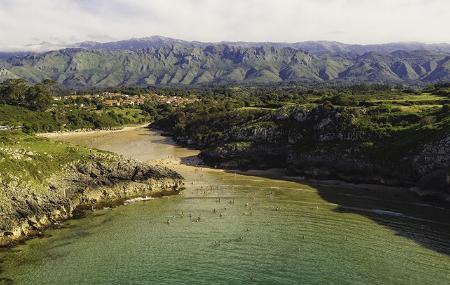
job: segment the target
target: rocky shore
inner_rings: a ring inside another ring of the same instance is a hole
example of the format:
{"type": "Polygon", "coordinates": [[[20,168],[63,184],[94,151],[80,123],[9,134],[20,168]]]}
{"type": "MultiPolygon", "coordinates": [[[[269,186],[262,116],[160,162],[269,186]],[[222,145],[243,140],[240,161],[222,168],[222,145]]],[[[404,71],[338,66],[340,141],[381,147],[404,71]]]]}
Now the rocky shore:
{"type": "Polygon", "coordinates": [[[65,166],[60,173],[56,173],[46,180],[45,184],[38,187],[19,181],[12,181],[3,188],[0,207],[0,246],[9,246],[40,233],[43,229],[63,220],[69,219],[82,209],[100,206],[107,206],[119,203],[127,199],[144,196],[149,197],[158,197],[177,194],[183,188],[183,178],[177,173],[165,167],[152,166],[133,160],[129,160],[117,155],[98,152],[93,152],[87,161],[79,162],[73,162],[65,166]]]}

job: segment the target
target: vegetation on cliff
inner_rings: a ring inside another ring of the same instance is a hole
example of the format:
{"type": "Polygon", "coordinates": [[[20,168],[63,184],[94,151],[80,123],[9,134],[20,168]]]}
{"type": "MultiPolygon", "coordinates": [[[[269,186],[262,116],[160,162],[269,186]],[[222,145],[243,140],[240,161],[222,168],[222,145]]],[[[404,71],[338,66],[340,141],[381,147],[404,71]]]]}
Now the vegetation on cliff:
{"type": "Polygon", "coordinates": [[[216,166],[234,168],[257,168],[284,167],[289,169],[290,173],[330,179],[339,179],[352,181],[414,186],[427,193],[440,194],[450,193],[449,171],[450,167],[450,100],[448,85],[436,85],[422,91],[395,89],[379,91],[361,92],[349,89],[331,93],[279,97],[276,105],[264,95],[251,101],[235,95],[218,97],[214,96],[186,107],[153,124],[169,132],[180,142],[203,149],[202,156],[206,162],[216,166]]]}
{"type": "Polygon", "coordinates": [[[157,196],[177,193],[182,187],[182,178],[179,174],[163,167],[157,167],[124,158],[117,155],[67,144],[33,136],[27,135],[21,132],[1,131],[0,136],[0,245],[8,245],[15,241],[36,233],[41,229],[58,221],[70,218],[79,207],[103,203],[108,204],[128,198],[140,196],[157,196]]]}

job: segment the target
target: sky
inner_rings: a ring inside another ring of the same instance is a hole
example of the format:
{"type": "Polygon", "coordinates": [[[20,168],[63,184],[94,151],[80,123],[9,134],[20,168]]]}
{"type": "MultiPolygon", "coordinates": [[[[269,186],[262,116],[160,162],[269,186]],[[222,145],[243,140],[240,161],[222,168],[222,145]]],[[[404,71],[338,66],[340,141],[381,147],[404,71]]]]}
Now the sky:
{"type": "Polygon", "coordinates": [[[56,46],[64,46],[70,43],[85,41],[98,41],[103,42],[158,35],[187,40],[209,41],[262,41],[293,42],[323,40],[365,44],[412,41],[435,43],[450,42],[450,0],[444,0],[0,0],[0,50],[32,49],[41,47],[41,43],[46,42],[56,46]]]}

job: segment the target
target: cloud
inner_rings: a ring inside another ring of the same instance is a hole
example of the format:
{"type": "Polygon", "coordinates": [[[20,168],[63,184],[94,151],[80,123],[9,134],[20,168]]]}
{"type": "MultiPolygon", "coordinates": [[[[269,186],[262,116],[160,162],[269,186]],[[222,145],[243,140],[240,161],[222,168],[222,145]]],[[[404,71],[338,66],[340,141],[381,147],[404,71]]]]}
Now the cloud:
{"type": "Polygon", "coordinates": [[[450,42],[450,34],[444,31],[450,24],[450,18],[447,14],[450,9],[450,1],[443,0],[269,0],[0,0],[0,49],[20,48],[26,45],[44,41],[59,44],[88,40],[115,40],[156,35],[161,35],[190,40],[214,41],[229,40],[256,41],[279,41],[332,40],[353,43],[374,43],[400,41],[450,42]]]}

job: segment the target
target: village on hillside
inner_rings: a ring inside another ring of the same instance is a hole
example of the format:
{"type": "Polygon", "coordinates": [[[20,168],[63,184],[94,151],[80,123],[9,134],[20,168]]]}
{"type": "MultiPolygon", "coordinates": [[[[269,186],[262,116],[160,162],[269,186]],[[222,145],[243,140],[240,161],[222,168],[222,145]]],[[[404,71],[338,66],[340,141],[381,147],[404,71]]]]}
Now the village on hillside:
{"type": "MultiPolygon", "coordinates": [[[[64,101],[69,100],[82,102],[84,98],[84,100],[94,100],[106,107],[134,106],[138,106],[150,101],[151,102],[176,106],[186,105],[198,100],[199,99],[193,98],[189,98],[177,96],[166,96],[155,94],[129,95],[120,93],[104,92],[99,94],[78,95],[60,96],[54,97],[54,101],[64,101]]],[[[80,107],[83,107],[83,103],[79,103],[80,107]]]]}

